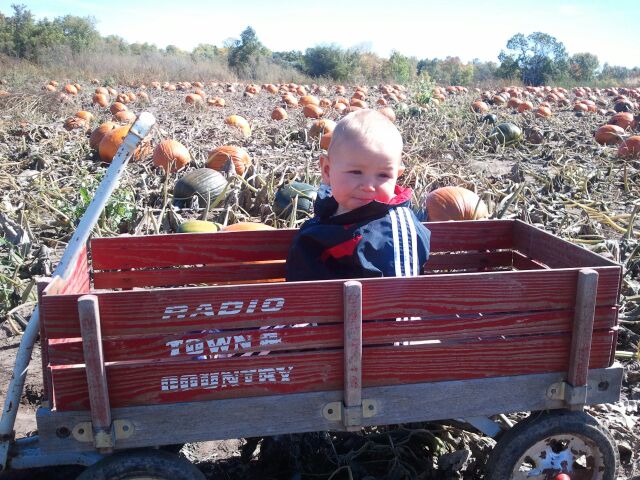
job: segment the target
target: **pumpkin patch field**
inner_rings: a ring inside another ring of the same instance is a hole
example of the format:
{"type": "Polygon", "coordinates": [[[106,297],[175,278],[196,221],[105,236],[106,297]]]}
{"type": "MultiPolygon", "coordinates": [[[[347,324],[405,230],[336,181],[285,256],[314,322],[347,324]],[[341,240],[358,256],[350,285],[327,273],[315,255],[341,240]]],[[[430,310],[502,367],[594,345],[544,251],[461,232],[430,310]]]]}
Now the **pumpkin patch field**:
{"type": "MultiPolygon", "coordinates": [[[[485,90],[453,86],[412,85],[256,84],[190,80],[111,85],[98,79],[56,79],[22,86],[0,85],[0,397],[4,399],[17,345],[37,299],[36,278],[50,275],[137,114],[151,112],[157,124],[135,152],[92,235],[100,237],[298,227],[311,216],[320,181],[319,156],[327,151],[337,121],[361,107],[379,110],[398,126],[404,141],[403,159],[406,169],[398,183],[414,189],[414,212],[423,221],[453,221],[489,218],[520,219],[623,265],[617,358],[626,368],[621,402],[586,408],[616,437],[621,461],[621,479],[640,479],[640,88],[576,88],[507,86],[485,90]]],[[[182,450],[209,478],[428,479],[479,478],[492,441],[453,422],[446,424],[417,424],[367,429],[367,434],[318,432],[277,439],[253,439],[185,445],[182,450]]],[[[15,430],[24,437],[35,429],[34,412],[43,392],[37,348],[15,430]]]]}

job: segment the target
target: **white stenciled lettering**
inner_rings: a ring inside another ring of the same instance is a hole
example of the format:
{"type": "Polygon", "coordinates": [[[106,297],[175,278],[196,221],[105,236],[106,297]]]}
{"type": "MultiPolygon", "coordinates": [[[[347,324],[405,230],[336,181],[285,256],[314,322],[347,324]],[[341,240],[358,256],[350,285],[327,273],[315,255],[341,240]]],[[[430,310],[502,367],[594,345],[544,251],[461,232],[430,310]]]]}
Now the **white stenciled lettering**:
{"type": "Polygon", "coordinates": [[[261,308],[261,312],[276,312],[282,309],[284,305],[285,299],[283,298],[268,298],[263,301],[261,308]]]}
{"type": "Polygon", "coordinates": [[[166,376],[161,378],[160,383],[161,391],[180,391],[200,389],[205,390],[210,390],[236,387],[245,385],[272,384],[282,383],[291,381],[291,373],[294,366],[283,366],[279,367],[274,367],[216,372],[210,372],[194,374],[186,374],[178,376],[166,376]]]}
{"type": "Polygon", "coordinates": [[[204,353],[204,342],[198,339],[189,339],[185,341],[185,346],[186,354],[191,355],[195,355],[204,353]]]}
{"type": "Polygon", "coordinates": [[[228,301],[222,303],[219,311],[217,315],[231,315],[240,313],[242,309],[243,303],[242,301],[228,301]]]}
{"type": "Polygon", "coordinates": [[[179,305],[175,306],[166,306],[162,319],[165,320],[169,319],[173,316],[176,318],[185,318],[185,315],[189,308],[187,305],[179,305]]]}
{"type": "Polygon", "coordinates": [[[234,387],[239,386],[239,374],[238,370],[233,372],[221,372],[221,388],[225,388],[229,386],[234,387]]]}
{"type": "Polygon", "coordinates": [[[226,337],[220,337],[212,339],[207,339],[207,344],[211,353],[227,352],[229,350],[229,346],[231,342],[232,336],[226,337]]]}
{"type": "Polygon", "coordinates": [[[251,336],[249,335],[236,335],[238,336],[234,336],[235,348],[235,350],[243,349],[247,349],[251,348],[252,344],[251,336]]]}
{"type": "Polygon", "coordinates": [[[170,356],[176,356],[180,354],[180,349],[179,347],[183,344],[183,340],[173,340],[175,341],[170,341],[166,343],[166,346],[171,347],[170,356]]]}
{"type": "Polygon", "coordinates": [[[215,312],[211,304],[202,304],[197,307],[193,313],[191,313],[190,318],[191,318],[199,316],[205,316],[209,317],[211,316],[215,316],[215,312]]]}
{"type": "Polygon", "coordinates": [[[249,303],[249,304],[246,310],[246,313],[254,313],[254,312],[259,300],[257,299],[252,299],[249,303]]]}
{"type": "Polygon", "coordinates": [[[278,334],[279,333],[273,332],[269,332],[267,333],[262,333],[260,336],[260,346],[264,346],[273,345],[281,343],[281,339],[278,334]]]}
{"type": "Polygon", "coordinates": [[[284,382],[289,382],[289,375],[293,368],[292,366],[287,366],[289,367],[276,367],[276,371],[281,377],[281,381],[284,382]]]}

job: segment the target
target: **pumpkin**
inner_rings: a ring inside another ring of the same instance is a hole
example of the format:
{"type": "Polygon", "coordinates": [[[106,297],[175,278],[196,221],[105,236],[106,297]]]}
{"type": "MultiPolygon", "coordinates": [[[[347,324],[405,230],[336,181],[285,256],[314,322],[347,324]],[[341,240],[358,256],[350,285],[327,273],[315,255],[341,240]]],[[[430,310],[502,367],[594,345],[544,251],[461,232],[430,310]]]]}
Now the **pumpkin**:
{"type": "Polygon", "coordinates": [[[220,230],[221,226],[216,223],[203,220],[188,220],[180,224],[177,229],[178,233],[205,233],[216,232],[220,230]]]}
{"type": "Polygon", "coordinates": [[[196,105],[197,104],[202,104],[203,100],[203,99],[200,95],[193,93],[188,93],[185,98],[185,102],[188,104],[196,105]]]}
{"type": "Polygon", "coordinates": [[[303,109],[303,113],[306,118],[319,118],[323,115],[323,111],[318,105],[308,104],[309,105],[305,105],[303,109]]]}
{"type": "Polygon", "coordinates": [[[384,115],[388,118],[393,122],[397,121],[396,120],[396,116],[394,111],[392,108],[387,106],[387,107],[380,108],[378,111],[384,115]]]}
{"type": "Polygon", "coordinates": [[[303,218],[311,213],[313,205],[317,195],[317,191],[316,187],[306,183],[295,181],[280,187],[276,193],[273,206],[274,213],[281,218],[287,218],[290,216],[294,198],[298,197],[297,203],[296,218],[303,218]]]}
{"type": "Polygon", "coordinates": [[[624,129],[619,126],[615,125],[608,125],[610,124],[599,127],[595,134],[595,138],[596,142],[602,145],[614,145],[619,143],[622,141],[624,133],[625,133],[624,129]]]}
{"type": "Polygon", "coordinates": [[[222,231],[226,232],[241,231],[271,230],[275,230],[275,228],[262,223],[252,222],[239,222],[234,224],[228,225],[222,228],[222,231]]]}
{"type": "Polygon", "coordinates": [[[128,107],[121,102],[114,102],[110,107],[109,109],[112,115],[114,115],[121,111],[127,111],[128,107]]]}
{"type": "Polygon", "coordinates": [[[87,127],[87,123],[84,119],[74,116],[75,117],[70,117],[65,121],[64,125],[63,125],[65,129],[69,131],[77,129],[84,129],[87,127]]]}
{"type": "Polygon", "coordinates": [[[240,130],[246,138],[251,135],[251,128],[247,120],[243,117],[239,115],[231,115],[225,119],[224,123],[240,130]]]}
{"type": "Polygon", "coordinates": [[[177,141],[172,139],[167,139],[159,143],[155,148],[153,154],[153,164],[157,167],[163,168],[165,171],[175,172],[182,169],[191,162],[191,157],[188,150],[184,145],[177,141]]]}
{"type": "Polygon", "coordinates": [[[628,138],[621,143],[618,149],[618,157],[625,159],[640,159],[640,136],[636,135],[628,138]]]}
{"type": "Polygon", "coordinates": [[[362,108],[368,108],[368,107],[367,103],[360,99],[354,98],[353,97],[350,101],[350,106],[352,106],[362,108]]]}
{"type": "Polygon", "coordinates": [[[113,120],[114,120],[121,123],[133,123],[136,119],[136,114],[129,110],[126,111],[120,111],[113,115],[113,120]]]}
{"type": "Polygon", "coordinates": [[[242,175],[251,163],[251,161],[248,153],[244,148],[236,146],[226,145],[217,148],[210,152],[206,163],[206,167],[216,170],[221,171],[230,158],[233,163],[237,175],[242,175]]]}
{"type": "Polygon", "coordinates": [[[493,114],[488,114],[483,117],[482,117],[481,121],[484,123],[488,123],[492,125],[494,125],[498,120],[498,119],[497,115],[493,114]]]}
{"type": "Polygon", "coordinates": [[[93,114],[87,111],[79,111],[77,112],[76,112],[75,116],[84,120],[88,123],[89,123],[94,119],[93,114]]]}
{"type": "Polygon", "coordinates": [[[288,116],[287,111],[280,107],[276,107],[272,112],[271,117],[274,120],[278,121],[282,120],[287,119],[288,116]]]}
{"type": "Polygon", "coordinates": [[[121,93],[117,95],[115,100],[118,102],[126,105],[126,104],[130,103],[130,100],[127,94],[123,93],[121,93]]]}
{"type": "Polygon", "coordinates": [[[480,100],[478,100],[473,102],[471,107],[474,112],[479,113],[484,113],[488,111],[489,110],[489,106],[484,102],[480,100]]]}
{"type": "Polygon", "coordinates": [[[224,99],[220,97],[215,97],[207,99],[207,104],[213,106],[220,107],[224,107],[226,103],[224,99]]]}
{"type": "Polygon", "coordinates": [[[78,91],[77,87],[75,85],[71,84],[67,84],[66,86],[65,84],[64,91],[68,94],[73,95],[77,95],[78,91]]]}
{"type": "Polygon", "coordinates": [[[319,100],[316,96],[310,95],[305,95],[300,98],[299,103],[299,104],[303,106],[310,105],[314,105],[319,106],[320,101],[319,100]]]}
{"type": "Polygon", "coordinates": [[[500,144],[505,146],[513,144],[519,141],[522,137],[522,131],[519,127],[514,124],[509,122],[505,122],[498,125],[493,129],[488,138],[492,141],[500,144]]]}
{"type": "Polygon", "coordinates": [[[173,194],[174,204],[181,207],[191,203],[192,197],[196,194],[203,204],[214,201],[225,189],[228,183],[225,177],[218,171],[208,168],[201,168],[190,171],[176,181],[173,194]]]}
{"type": "Polygon", "coordinates": [[[616,125],[626,130],[630,128],[637,128],[637,119],[635,119],[632,113],[628,112],[620,112],[613,115],[610,119],[608,123],[614,125],[616,125]]]}
{"type": "Polygon", "coordinates": [[[97,94],[94,94],[92,99],[92,103],[104,108],[105,107],[109,104],[109,100],[106,94],[99,93],[95,93],[97,94]]]}
{"type": "Polygon", "coordinates": [[[523,113],[526,111],[532,110],[533,106],[532,102],[528,101],[523,101],[518,105],[517,110],[519,113],[523,113]]]}
{"type": "Polygon", "coordinates": [[[474,220],[488,217],[488,212],[486,204],[480,198],[477,194],[463,187],[451,186],[436,189],[428,194],[425,201],[425,207],[429,221],[468,220],[474,220]]]}
{"type": "MultiPolygon", "coordinates": [[[[98,149],[100,159],[106,163],[110,163],[120,147],[129,131],[131,124],[126,125],[115,128],[105,133],[99,144],[98,149]]],[[[149,153],[149,144],[144,142],[134,151],[133,159],[139,159],[149,153]]]]}
{"type": "Polygon", "coordinates": [[[331,141],[333,131],[336,125],[336,121],[325,119],[321,119],[314,122],[309,130],[309,134],[311,138],[316,138],[320,137],[320,147],[327,150],[331,141]]]}
{"type": "Polygon", "coordinates": [[[613,109],[617,112],[631,112],[634,110],[634,106],[630,101],[626,100],[618,100],[614,105],[613,109]]]}
{"type": "Polygon", "coordinates": [[[551,109],[547,106],[541,104],[535,111],[535,117],[540,118],[547,118],[551,116],[552,114],[551,109]]]}
{"type": "Polygon", "coordinates": [[[97,149],[104,135],[118,126],[115,122],[108,121],[101,124],[101,125],[94,129],[90,136],[89,144],[92,149],[97,149]]]}

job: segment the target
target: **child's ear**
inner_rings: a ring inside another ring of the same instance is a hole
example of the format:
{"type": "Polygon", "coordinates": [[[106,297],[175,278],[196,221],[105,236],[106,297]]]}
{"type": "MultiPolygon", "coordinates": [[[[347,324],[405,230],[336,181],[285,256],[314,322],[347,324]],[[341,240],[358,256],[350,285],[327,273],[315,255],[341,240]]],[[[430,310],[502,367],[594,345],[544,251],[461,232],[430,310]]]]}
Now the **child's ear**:
{"type": "Polygon", "coordinates": [[[329,174],[330,170],[330,164],[328,155],[324,154],[320,154],[320,168],[322,176],[322,182],[327,185],[330,185],[330,178],[329,174]]]}

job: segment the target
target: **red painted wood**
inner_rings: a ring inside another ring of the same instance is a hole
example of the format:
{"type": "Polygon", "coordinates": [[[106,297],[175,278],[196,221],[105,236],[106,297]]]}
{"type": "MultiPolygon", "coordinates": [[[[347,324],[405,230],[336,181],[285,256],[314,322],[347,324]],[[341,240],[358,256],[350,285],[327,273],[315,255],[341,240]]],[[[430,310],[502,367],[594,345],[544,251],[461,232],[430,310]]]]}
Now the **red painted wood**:
{"type": "MultiPolygon", "coordinates": [[[[272,352],[296,350],[336,348],[343,345],[343,325],[339,323],[298,328],[287,327],[274,329],[228,330],[221,332],[203,332],[165,335],[153,334],[127,336],[128,330],[122,329],[121,336],[103,338],[104,354],[107,362],[138,360],[154,360],[179,359],[204,354],[229,353],[239,354],[268,350],[272,352]],[[217,345],[229,345],[228,350],[223,350],[217,345]]],[[[381,345],[410,340],[417,341],[437,339],[450,342],[469,341],[479,337],[483,338],[534,335],[549,333],[571,333],[573,321],[573,310],[461,316],[434,317],[422,320],[402,321],[391,320],[383,321],[367,321],[363,323],[363,342],[364,346],[381,345]]],[[[52,365],[79,364],[84,363],[82,340],[78,338],[49,339],[47,351],[52,365]]],[[[596,310],[594,330],[612,329],[616,321],[617,309],[613,307],[601,307],[596,310]]]]}
{"type": "Polygon", "coordinates": [[[425,273],[430,273],[437,271],[436,273],[447,273],[447,270],[472,270],[493,269],[501,267],[506,267],[512,270],[513,258],[513,252],[509,251],[500,251],[496,252],[452,252],[431,254],[425,265],[425,273]]]}
{"type": "Polygon", "coordinates": [[[203,284],[243,282],[248,283],[270,279],[284,279],[285,273],[285,264],[283,259],[272,262],[235,263],[210,266],[172,267],[168,269],[110,271],[99,271],[94,273],[94,288],[107,289],[143,287],[156,287],[179,286],[191,284],[203,284]]]}
{"type": "Polygon", "coordinates": [[[580,246],[571,243],[533,226],[517,220],[514,225],[513,247],[524,254],[553,268],[587,267],[606,266],[618,266],[617,264],[580,246]]]}
{"type": "MultiPolygon", "coordinates": [[[[297,229],[279,229],[281,230],[238,232],[223,232],[196,234],[179,234],[132,237],[98,238],[91,241],[92,261],[94,270],[160,267],[254,261],[281,260],[286,258],[293,236],[297,233],[297,229]]],[[[488,220],[486,221],[452,222],[434,222],[425,224],[431,231],[431,251],[491,250],[512,247],[512,220],[488,220]]]]}
{"type": "Polygon", "coordinates": [[[60,294],[65,294],[84,293],[89,292],[91,286],[90,283],[90,278],[86,244],[80,251],[77,257],[74,266],[65,280],[64,284],[61,289],[56,293],[60,294]]]}
{"type": "MultiPolygon", "coordinates": [[[[341,389],[343,381],[343,350],[300,354],[284,354],[182,362],[171,361],[146,363],[128,362],[107,364],[107,370],[111,403],[113,407],[267,395],[341,389]],[[165,388],[176,387],[176,390],[162,390],[163,377],[165,388]],[[208,381],[208,389],[202,386],[203,379],[208,381]],[[237,378],[237,384],[233,385],[228,380],[237,378]],[[260,370],[265,381],[259,382],[260,370]],[[174,382],[168,381],[169,377],[176,377],[174,382]]],[[[494,339],[451,345],[392,346],[367,348],[363,350],[363,386],[396,385],[428,381],[458,380],[489,377],[566,371],[569,357],[570,335],[543,335],[523,338],[494,339]]],[[[56,406],[59,411],[87,409],[88,403],[85,373],[83,366],[60,366],[52,368],[56,406]]],[[[608,366],[614,332],[608,331],[594,334],[590,365],[593,369],[608,366]]]]}
{"type": "MultiPolygon", "coordinates": [[[[104,336],[119,335],[124,327],[132,333],[144,334],[152,331],[169,333],[210,329],[251,327],[292,323],[325,323],[341,321],[342,315],[342,281],[320,281],[266,284],[98,293],[103,332],[104,336]],[[257,307],[252,313],[244,313],[253,299],[259,304],[270,298],[284,298],[283,307],[275,312],[263,312],[257,307]],[[229,305],[243,305],[237,315],[218,315],[220,308],[225,301],[229,305]]],[[[574,307],[577,270],[539,270],[529,271],[447,274],[409,278],[363,279],[364,317],[369,320],[411,316],[528,311],[565,309],[574,307]]],[[[45,296],[42,306],[47,310],[46,321],[49,338],[78,337],[79,333],[75,295],[45,296]]],[[[611,306],[616,304],[619,275],[619,267],[598,268],[600,275],[597,299],[597,306],[611,306]]]]}
{"type": "Polygon", "coordinates": [[[513,250],[513,267],[517,270],[530,270],[545,269],[549,269],[549,267],[543,263],[536,260],[528,257],[520,252],[513,250]]]}

